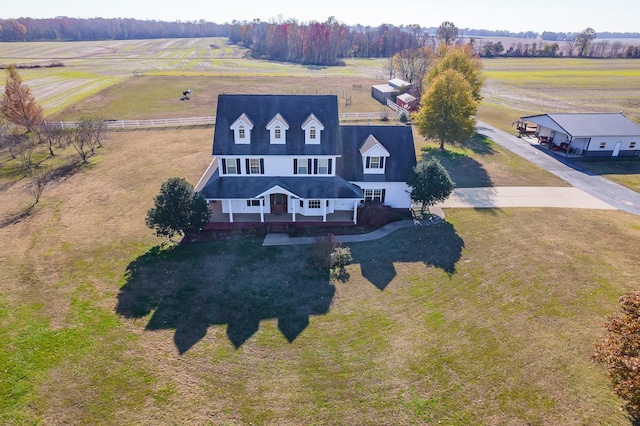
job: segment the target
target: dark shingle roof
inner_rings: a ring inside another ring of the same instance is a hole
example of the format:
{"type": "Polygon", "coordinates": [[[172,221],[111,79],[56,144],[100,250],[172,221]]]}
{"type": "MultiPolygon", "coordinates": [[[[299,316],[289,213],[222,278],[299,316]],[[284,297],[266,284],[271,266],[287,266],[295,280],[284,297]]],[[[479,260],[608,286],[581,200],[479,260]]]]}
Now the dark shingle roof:
{"type": "Polygon", "coordinates": [[[339,128],[337,97],[333,95],[241,95],[219,94],[214,135],[213,155],[337,155],[338,126],[339,128]],[[235,144],[233,132],[230,127],[243,113],[247,115],[254,125],[251,135],[251,143],[246,145],[235,144]],[[270,133],[265,127],[279,112],[289,125],[289,129],[286,133],[286,144],[270,144],[270,133]],[[305,145],[305,135],[301,126],[311,113],[321,122],[325,129],[321,133],[320,145],[305,145]]]}
{"type": "Polygon", "coordinates": [[[326,198],[339,199],[358,199],[364,197],[359,187],[348,182],[340,177],[279,177],[269,176],[261,177],[251,176],[243,177],[235,176],[231,177],[227,176],[221,177],[217,171],[200,191],[206,199],[248,199],[253,198],[274,187],[278,186],[304,199],[322,199],[326,198]]]}
{"type": "Polygon", "coordinates": [[[340,151],[342,156],[338,161],[336,173],[348,181],[369,182],[407,182],[412,169],[416,164],[416,158],[412,130],[410,126],[353,126],[340,126],[340,151]],[[386,160],[386,174],[364,174],[360,148],[370,135],[373,135],[391,155],[386,160]]]}

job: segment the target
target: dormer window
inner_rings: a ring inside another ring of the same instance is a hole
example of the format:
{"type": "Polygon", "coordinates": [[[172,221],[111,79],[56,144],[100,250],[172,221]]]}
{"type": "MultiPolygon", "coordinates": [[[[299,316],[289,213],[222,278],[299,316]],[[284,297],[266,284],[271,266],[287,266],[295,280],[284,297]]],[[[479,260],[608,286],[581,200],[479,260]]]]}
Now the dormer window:
{"type": "Polygon", "coordinates": [[[362,156],[363,166],[363,170],[365,174],[384,174],[386,163],[391,154],[386,149],[373,135],[369,135],[359,150],[362,156]]]}
{"type": "Polygon", "coordinates": [[[234,140],[236,144],[251,144],[251,131],[253,128],[253,123],[246,114],[242,114],[229,128],[234,132],[234,140]]]}
{"type": "Polygon", "coordinates": [[[375,156],[377,157],[368,157],[369,161],[367,162],[368,164],[368,168],[374,169],[378,169],[382,167],[381,164],[383,164],[381,160],[383,160],[383,157],[379,157],[375,156]]]}
{"type": "Polygon", "coordinates": [[[286,131],[290,128],[287,122],[282,115],[276,113],[276,116],[267,124],[266,128],[270,133],[270,144],[286,144],[286,131]]]}
{"type": "Polygon", "coordinates": [[[301,127],[305,133],[305,144],[321,144],[321,131],[324,130],[324,125],[311,113],[303,123],[301,127]]]}

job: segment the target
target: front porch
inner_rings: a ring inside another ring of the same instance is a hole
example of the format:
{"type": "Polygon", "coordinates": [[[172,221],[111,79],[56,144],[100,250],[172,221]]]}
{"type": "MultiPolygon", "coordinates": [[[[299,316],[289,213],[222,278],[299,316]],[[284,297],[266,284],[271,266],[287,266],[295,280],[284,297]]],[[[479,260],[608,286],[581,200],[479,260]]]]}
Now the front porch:
{"type": "Polygon", "coordinates": [[[326,214],[326,221],[323,221],[323,215],[303,215],[299,213],[266,213],[262,214],[258,213],[223,213],[221,203],[218,202],[210,204],[210,214],[209,218],[210,222],[205,225],[202,229],[207,231],[214,230],[245,229],[255,228],[253,229],[282,230],[286,231],[290,226],[303,227],[351,226],[354,226],[354,211],[341,210],[326,214]],[[260,220],[264,217],[264,221],[260,220]]]}

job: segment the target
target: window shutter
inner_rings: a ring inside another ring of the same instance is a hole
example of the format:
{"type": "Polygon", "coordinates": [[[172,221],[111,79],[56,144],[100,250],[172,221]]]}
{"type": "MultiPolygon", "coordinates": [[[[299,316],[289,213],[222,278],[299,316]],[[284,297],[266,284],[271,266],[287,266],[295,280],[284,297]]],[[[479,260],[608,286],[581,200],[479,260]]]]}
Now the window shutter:
{"type": "Polygon", "coordinates": [[[332,173],[332,159],[329,159],[328,162],[328,174],[331,175],[332,173]]]}
{"type": "Polygon", "coordinates": [[[386,190],[384,189],[382,189],[381,194],[382,192],[381,201],[383,204],[385,201],[386,190]]]}
{"type": "Polygon", "coordinates": [[[318,161],[319,160],[315,159],[313,161],[314,166],[313,170],[313,174],[318,174],[318,161]]]}
{"type": "Polygon", "coordinates": [[[227,173],[226,166],[226,159],[222,158],[222,166],[223,174],[226,174],[227,173]]]}
{"type": "Polygon", "coordinates": [[[240,174],[241,172],[241,162],[239,158],[237,158],[236,161],[236,174],[240,174]]]}
{"type": "Polygon", "coordinates": [[[308,163],[307,174],[311,174],[313,169],[312,168],[312,160],[310,159],[308,159],[308,163]]]}
{"type": "Polygon", "coordinates": [[[297,166],[297,159],[294,159],[293,164],[293,173],[294,175],[298,173],[297,166]]]}
{"type": "Polygon", "coordinates": [[[260,174],[264,174],[264,159],[261,158],[260,161],[260,174]]]}
{"type": "Polygon", "coordinates": [[[380,157],[380,168],[383,169],[384,169],[384,165],[385,157],[380,157]]]}
{"type": "Polygon", "coordinates": [[[367,156],[366,159],[366,168],[368,169],[370,166],[370,157],[367,156]]]}
{"type": "Polygon", "coordinates": [[[250,162],[248,158],[246,160],[245,158],[246,170],[246,174],[250,174],[251,173],[250,168],[250,162]]]}

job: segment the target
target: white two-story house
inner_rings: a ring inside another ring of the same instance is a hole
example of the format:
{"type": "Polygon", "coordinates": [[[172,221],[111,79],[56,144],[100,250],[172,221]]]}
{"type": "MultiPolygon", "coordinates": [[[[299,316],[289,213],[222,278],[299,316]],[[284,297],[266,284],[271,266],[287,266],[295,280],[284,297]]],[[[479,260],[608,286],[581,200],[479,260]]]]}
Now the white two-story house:
{"type": "Polygon", "coordinates": [[[407,126],[341,126],[339,122],[337,97],[330,95],[219,95],[213,144],[213,161],[195,188],[232,223],[241,215],[252,214],[256,221],[265,222],[273,215],[279,215],[278,220],[292,222],[313,216],[318,222],[327,222],[335,212],[349,212],[349,219],[356,223],[358,206],[363,202],[377,200],[396,208],[410,208],[411,202],[406,183],[416,160],[411,128],[407,126]]]}

